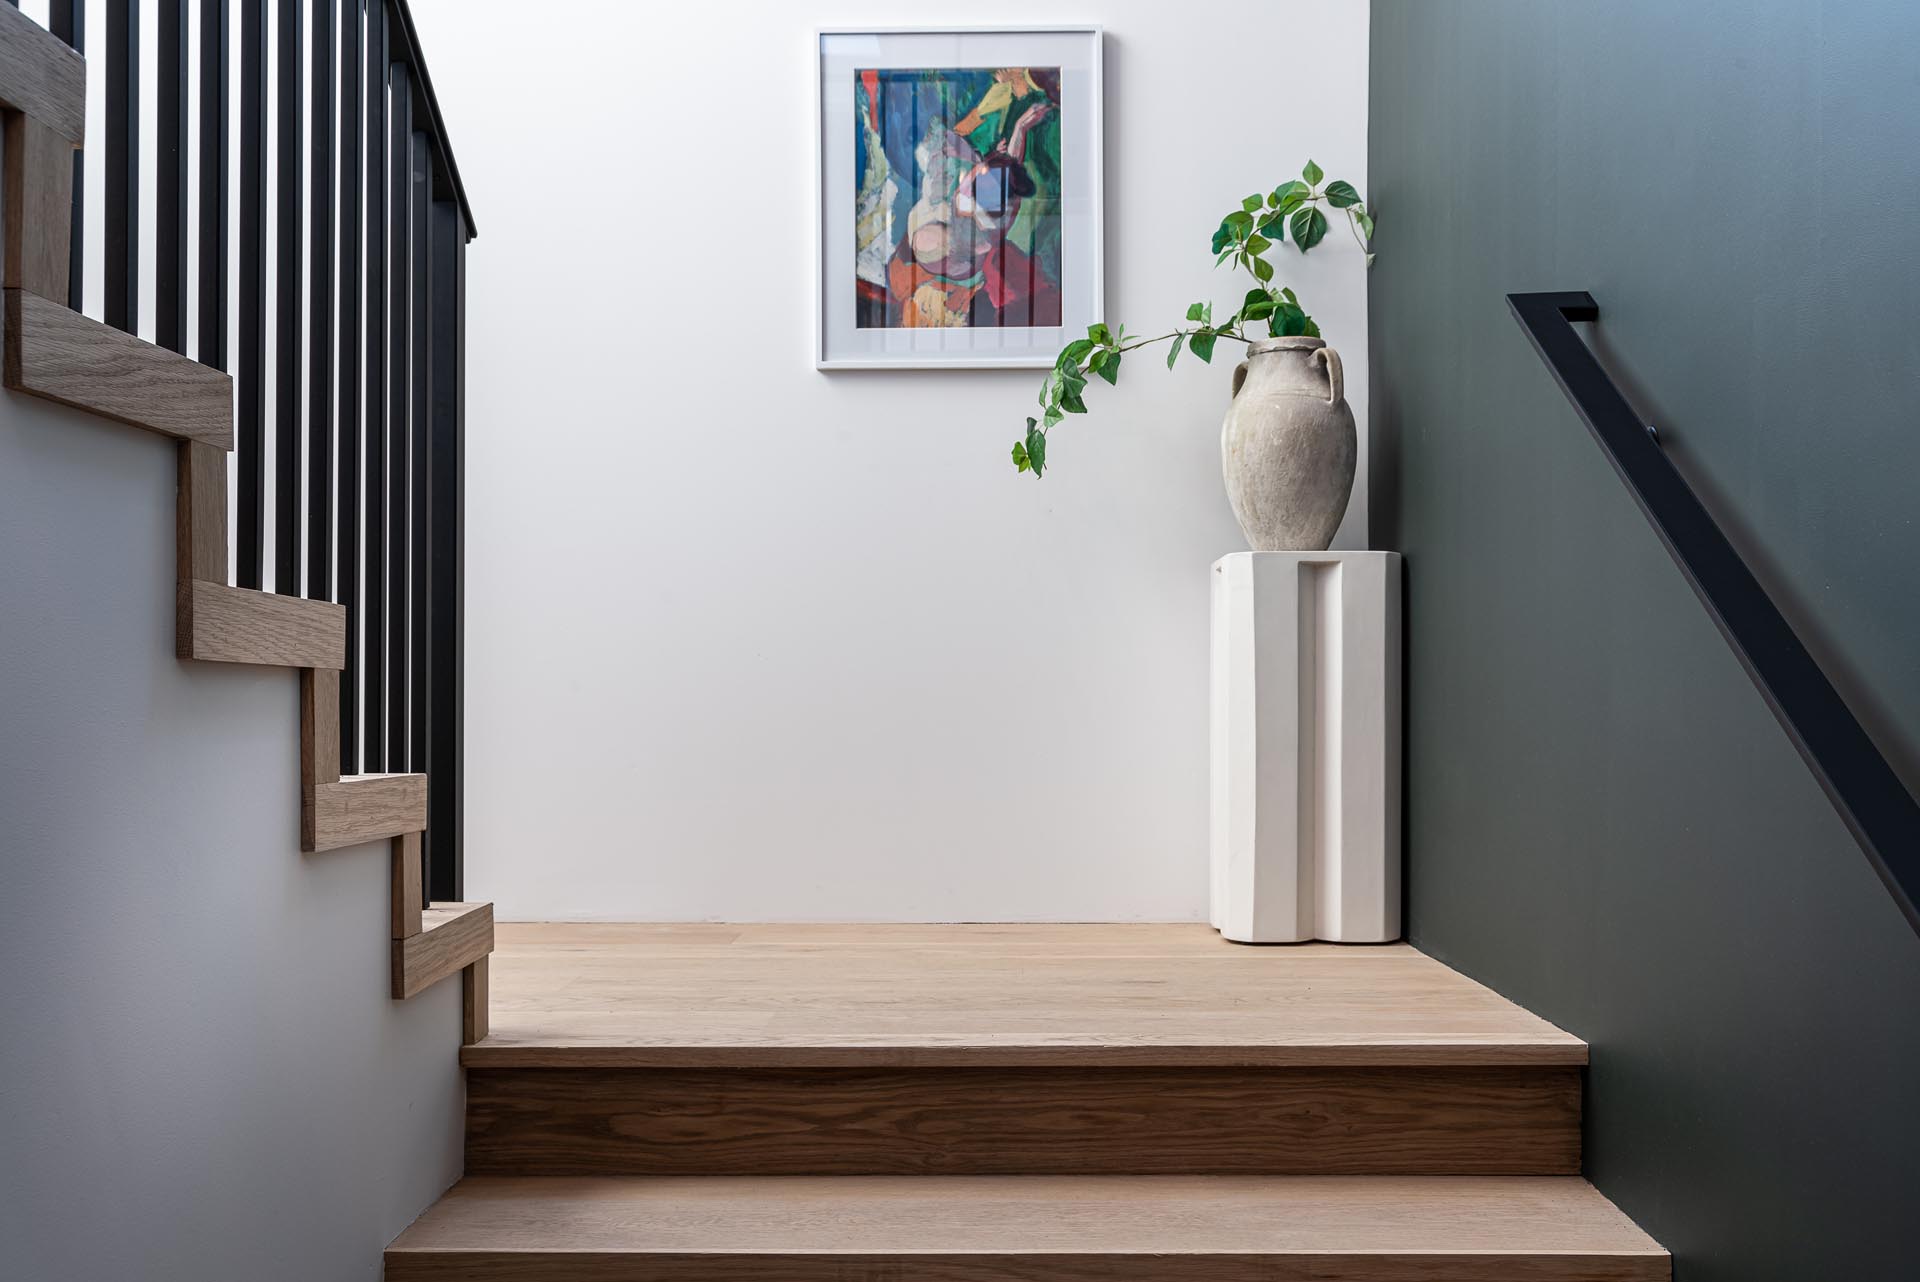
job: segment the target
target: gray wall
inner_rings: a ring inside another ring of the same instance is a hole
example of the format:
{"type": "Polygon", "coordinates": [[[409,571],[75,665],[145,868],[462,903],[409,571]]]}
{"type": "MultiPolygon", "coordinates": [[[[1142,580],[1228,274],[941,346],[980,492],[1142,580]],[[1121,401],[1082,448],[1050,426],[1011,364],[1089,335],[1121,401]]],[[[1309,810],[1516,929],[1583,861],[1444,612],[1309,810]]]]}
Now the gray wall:
{"type": "Polygon", "coordinates": [[[1380,227],[1373,287],[1376,542],[1408,555],[1408,918],[1417,944],[1591,1041],[1587,1167],[1600,1186],[1676,1253],[1682,1282],[1913,1278],[1920,1158],[1920,946],[1504,307],[1506,291],[1588,288],[1601,302],[1604,356],[1911,781],[1920,777],[1920,221],[1920,8],[1902,2],[1374,0],[1371,174],[1380,227]]]}
{"type": "Polygon", "coordinates": [[[0,1214],[0,1274],[10,1278],[342,1281],[378,1278],[380,1249],[460,1173],[460,986],[451,980],[402,1005],[387,998],[387,860],[383,845],[307,857],[298,852],[297,678],[285,670],[181,664],[173,656],[173,447],[158,437],[0,391],[0,1214]]]}

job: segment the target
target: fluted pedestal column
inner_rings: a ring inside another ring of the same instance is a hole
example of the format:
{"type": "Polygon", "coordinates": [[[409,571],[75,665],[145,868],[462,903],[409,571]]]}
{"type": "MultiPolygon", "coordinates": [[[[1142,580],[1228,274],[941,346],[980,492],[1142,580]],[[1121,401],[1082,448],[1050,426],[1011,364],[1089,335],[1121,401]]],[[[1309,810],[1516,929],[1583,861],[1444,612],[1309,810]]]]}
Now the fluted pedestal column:
{"type": "Polygon", "coordinates": [[[1247,552],[1228,555],[1213,565],[1211,763],[1211,921],[1227,938],[1244,942],[1383,942],[1401,934],[1401,557],[1393,552],[1357,552],[1247,552]]]}

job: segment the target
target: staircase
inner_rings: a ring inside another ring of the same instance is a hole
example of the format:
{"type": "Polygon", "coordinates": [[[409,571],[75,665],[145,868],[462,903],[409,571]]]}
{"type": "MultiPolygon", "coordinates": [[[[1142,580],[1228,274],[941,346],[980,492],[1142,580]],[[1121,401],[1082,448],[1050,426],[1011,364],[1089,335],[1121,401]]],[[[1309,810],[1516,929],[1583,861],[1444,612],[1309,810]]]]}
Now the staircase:
{"type": "Polygon", "coordinates": [[[235,446],[235,381],[228,373],[70,309],[75,149],[84,142],[87,64],[72,47],[10,5],[0,4],[0,120],[4,125],[4,387],[174,439],[177,444],[176,653],[182,661],[261,665],[293,670],[299,677],[301,773],[300,850],[318,853],[383,841],[390,845],[390,996],[406,999],[457,973],[468,991],[466,1039],[481,1036],[493,929],[491,904],[448,903],[423,908],[420,844],[428,813],[426,775],[417,773],[341,774],[340,679],[347,655],[347,612],[340,604],[231,586],[227,455],[235,446]]]}
{"type": "Polygon", "coordinates": [[[1201,926],[506,926],[500,928],[489,1035],[462,1051],[469,1073],[467,1176],[388,1248],[386,1278],[594,1282],[1268,1282],[1295,1279],[1383,1282],[1643,1282],[1671,1277],[1669,1257],[1579,1176],[1582,1043],[1406,946],[1240,948],[1201,926]]]}

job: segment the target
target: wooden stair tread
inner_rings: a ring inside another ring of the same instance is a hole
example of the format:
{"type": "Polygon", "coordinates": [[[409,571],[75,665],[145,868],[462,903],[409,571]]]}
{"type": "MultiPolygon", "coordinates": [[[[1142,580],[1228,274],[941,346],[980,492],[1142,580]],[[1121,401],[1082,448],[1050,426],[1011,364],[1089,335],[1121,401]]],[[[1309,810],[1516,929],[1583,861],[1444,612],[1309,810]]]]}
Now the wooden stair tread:
{"type": "Polygon", "coordinates": [[[231,450],[233,443],[233,388],[231,376],[16,287],[5,292],[7,327],[4,373],[5,386],[166,435],[231,450]]]}
{"type": "Polygon", "coordinates": [[[910,1265],[912,1277],[1084,1277],[1442,1279],[1649,1279],[1669,1277],[1667,1254],[1594,1189],[1577,1177],[914,1177],[541,1178],[464,1178],[387,1250],[388,1278],[827,1278],[869,1276],[833,1270],[856,1263],[910,1265]],[[1032,1262],[1046,1270],[941,1272],[943,1260],[982,1264],[1032,1262]],[[434,1272],[431,1265],[460,1260],[499,1271],[434,1272]],[[1487,1273],[1488,1267],[1526,1260],[1528,1271],[1487,1273]],[[1099,1273],[1074,1271],[1075,1260],[1100,1264],[1099,1273]],[[1208,1271],[1179,1269],[1182,1256],[1208,1271]]]}
{"type": "Polygon", "coordinates": [[[1577,1065],[1587,1062],[1586,1044],[1406,945],[1248,947],[1225,942],[1206,925],[782,926],[620,925],[502,923],[492,970],[491,1033],[461,1054],[469,1067],[841,1067],[1002,1065],[1198,1066],[1577,1065]]]}

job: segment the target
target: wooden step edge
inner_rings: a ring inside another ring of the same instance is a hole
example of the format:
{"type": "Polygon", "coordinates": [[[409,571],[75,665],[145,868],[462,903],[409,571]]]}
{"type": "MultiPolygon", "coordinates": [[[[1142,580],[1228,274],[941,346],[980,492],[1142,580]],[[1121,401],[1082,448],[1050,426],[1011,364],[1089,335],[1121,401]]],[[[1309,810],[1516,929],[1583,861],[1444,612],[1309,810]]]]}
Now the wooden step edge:
{"type": "Polygon", "coordinates": [[[462,1048],[462,1064],[474,1068],[737,1068],[1030,1067],[1080,1066],[1091,1067],[1541,1067],[1584,1066],[1588,1061],[1588,1046],[1579,1042],[1500,1043],[1469,1042],[1331,1043],[1296,1045],[1125,1044],[1106,1041],[1077,1044],[1050,1043],[1023,1045],[807,1043],[799,1040],[762,1044],[612,1044],[501,1034],[462,1048]]]}
{"type": "Polygon", "coordinates": [[[392,942],[392,997],[397,1000],[409,999],[445,978],[486,958],[494,948],[494,927],[491,903],[439,903],[422,911],[423,927],[419,934],[392,942]]]}
{"type": "Polygon", "coordinates": [[[321,852],[418,833],[426,828],[428,783],[425,774],[379,774],[341,777],[337,780],[302,788],[301,848],[309,853],[321,852]]]}
{"type": "Polygon", "coordinates": [[[77,147],[83,143],[86,117],[86,72],[84,59],[64,41],[11,5],[0,16],[0,106],[32,117],[77,147]]]}
{"type": "Polygon", "coordinates": [[[333,670],[346,666],[346,613],[343,606],[193,579],[178,585],[176,625],[177,651],[180,659],[333,670]]]}
{"type": "Polygon", "coordinates": [[[230,450],[233,445],[233,393],[231,376],[92,319],[27,290],[12,288],[5,290],[6,326],[4,381],[8,388],[83,409],[133,426],[230,450]]]}
{"type": "Polygon", "coordinates": [[[1672,1282],[1671,1259],[1663,1254],[1544,1252],[1310,1252],[1285,1254],[1008,1251],[984,1253],[923,1252],[761,1252],[734,1254],[691,1251],[640,1254],[559,1249],[542,1252],[389,1250],[384,1259],[384,1282],[895,1282],[1222,1282],[1537,1282],[1672,1282]]]}
{"type": "Polygon", "coordinates": [[[1671,1257],[1604,1197],[1579,1177],[1069,1176],[915,1177],[759,1177],[547,1179],[467,1177],[395,1240],[384,1255],[388,1282],[458,1279],[473,1282],[839,1282],[852,1278],[911,1278],[915,1282],[1411,1282],[1482,1282],[1493,1277],[1542,1282],[1668,1282],[1671,1257]]]}

